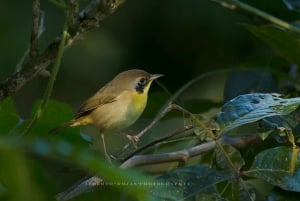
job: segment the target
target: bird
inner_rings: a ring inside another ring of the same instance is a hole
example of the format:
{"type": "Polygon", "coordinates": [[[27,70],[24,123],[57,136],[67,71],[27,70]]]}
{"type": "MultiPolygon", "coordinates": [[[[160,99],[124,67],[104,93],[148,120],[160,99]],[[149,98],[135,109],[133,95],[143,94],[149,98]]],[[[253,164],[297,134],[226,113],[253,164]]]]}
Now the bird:
{"type": "Polygon", "coordinates": [[[130,70],[124,71],[115,76],[112,80],[99,89],[96,93],[85,101],[81,106],[73,119],[49,131],[50,134],[54,134],[68,127],[72,127],[92,125],[99,129],[99,131],[102,141],[105,157],[109,160],[111,160],[107,152],[105,143],[104,134],[108,132],[120,131],[134,124],[143,112],[147,104],[148,94],[152,82],[158,78],[163,76],[163,74],[151,74],[143,70],[137,69],[132,69],[130,70]]]}

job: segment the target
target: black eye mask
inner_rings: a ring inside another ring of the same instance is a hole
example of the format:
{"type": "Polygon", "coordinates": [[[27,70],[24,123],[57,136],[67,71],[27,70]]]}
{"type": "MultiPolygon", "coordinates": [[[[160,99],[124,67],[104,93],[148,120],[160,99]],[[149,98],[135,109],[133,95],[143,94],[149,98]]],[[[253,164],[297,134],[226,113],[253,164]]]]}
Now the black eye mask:
{"type": "Polygon", "coordinates": [[[143,93],[144,91],[144,89],[147,85],[149,81],[149,79],[145,78],[141,78],[137,84],[135,88],[138,93],[143,93]]]}

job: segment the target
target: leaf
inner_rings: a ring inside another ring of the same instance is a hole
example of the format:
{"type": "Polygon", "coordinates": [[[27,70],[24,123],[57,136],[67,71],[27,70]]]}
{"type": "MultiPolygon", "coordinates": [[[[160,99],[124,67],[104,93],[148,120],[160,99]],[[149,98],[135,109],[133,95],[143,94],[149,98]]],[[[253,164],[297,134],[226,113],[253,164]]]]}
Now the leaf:
{"type": "MultiPolygon", "coordinates": [[[[79,132],[79,128],[67,128],[58,133],[51,135],[49,133],[50,130],[64,123],[73,119],[73,112],[71,107],[67,104],[54,100],[49,100],[48,104],[41,117],[36,123],[29,136],[42,136],[46,138],[49,138],[53,140],[66,140],[77,145],[82,146],[90,145],[90,141],[83,136],[79,132]]],[[[34,115],[41,101],[37,101],[33,107],[32,115],[34,115]]],[[[25,129],[29,121],[25,121],[21,127],[23,127],[19,130],[25,129]]]]}
{"type": "Polygon", "coordinates": [[[253,94],[249,94],[241,95],[227,102],[222,108],[221,112],[217,116],[217,121],[220,125],[223,134],[239,126],[255,122],[264,118],[272,116],[281,115],[286,115],[295,110],[299,106],[300,102],[300,98],[292,98],[288,99],[280,98],[280,95],[275,93],[255,93],[253,94]]]}
{"type": "Polygon", "coordinates": [[[295,34],[281,29],[275,26],[268,25],[258,26],[246,24],[244,26],[249,30],[256,36],[267,43],[281,56],[286,59],[290,62],[300,65],[300,51],[296,51],[300,49],[300,38],[295,34]]]}
{"type": "Polygon", "coordinates": [[[52,190],[48,186],[48,182],[45,184],[47,180],[40,175],[42,174],[38,174],[39,170],[35,168],[24,154],[24,150],[19,149],[15,141],[11,142],[0,137],[0,159],[1,163],[0,174],[0,180],[4,185],[9,195],[10,200],[15,201],[25,200],[40,201],[49,200],[53,200],[53,194],[49,194],[52,190]],[[36,182],[39,180],[43,180],[43,184],[36,182]]]}
{"type": "Polygon", "coordinates": [[[185,200],[189,198],[193,197],[198,194],[205,194],[209,195],[213,194],[217,194],[215,187],[215,185],[226,180],[222,174],[216,170],[205,166],[190,166],[176,169],[161,175],[155,180],[156,184],[162,184],[158,186],[157,185],[151,190],[151,194],[156,197],[160,200],[185,200]]]}
{"type": "Polygon", "coordinates": [[[281,146],[283,147],[278,147],[266,150],[258,154],[255,159],[253,163],[251,168],[244,173],[248,176],[252,176],[266,181],[285,190],[292,191],[300,192],[300,157],[299,152],[296,159],[296,163],[295,172],[291,174],[290,167],[293,150],[293,148],[281,146]]]}
{"type": "Polygon", "coordinates": [[[221,146],[217,146],[215,150],[217,163],[222,169],[228,169],[230,168],[239,171],[244,164],[245,166],[245,163],[239,151],[232,146],[228,144],[223,143],[223,144],[220,143],[221,146]],[[227,163],[230,162],[227,160],[230,160],[231,166],[227,163]]]}
{"type": "MultiPolygon", "coordinates": [[[[75,146],[70,142],[62,140],[53,142],[47,141],[43,139],[37,139],[30,143],[29,147],[32,153],[34,153],[44,157],[48,157],[50,158],[54,156],[59,158],[67,162],[73,166],[78,166],[83,169],[95,175],[102,175],[99,177],[103,179],[103,183],[98,183],[97,186],[110,187],[126,193],[139,200],[145,200],[148,194],[149,186],[153,181],[140,172],[136,170],[125,169],[121,169],[108,163],[107,161],[94,152],[89,149],[85,147],[79,146],[75,146]]],[[[95,187],[95,183],[91,182],[89,187],[95,187]]]]}
{"type": "Polygon", "coordinates": [[[219,143],[217,147],[216,145],[215,151],[216,155],[216,160],[219,167],[224,171],[225,171],[228,176],[229,177],[233,180],[236,180],[236,177],[243,165],[244,167],[245,163],[239,151],[232,146],[228,144],[223,143],[219,143]]]}
{"type": "Polygon", "coordinates": [[[10,98],[8,98],[0,102],[0,135],[6,135],[10,133],[16,126],[21,120],[15,109],[13,102],[14,101],[10,98]]]}

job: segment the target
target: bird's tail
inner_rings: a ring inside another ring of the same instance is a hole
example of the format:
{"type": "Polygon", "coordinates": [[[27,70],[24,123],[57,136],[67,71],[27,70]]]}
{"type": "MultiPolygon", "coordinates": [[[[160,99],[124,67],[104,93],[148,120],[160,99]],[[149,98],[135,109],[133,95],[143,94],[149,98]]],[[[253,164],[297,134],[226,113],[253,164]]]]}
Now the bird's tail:
{"type": "Polygon", "coordinates": [[[68,127],[73,127],[76,122],[75,120],[71,120],[71,121],[65,123],[49,131],[49,134],[54,134],[68,127]]]}

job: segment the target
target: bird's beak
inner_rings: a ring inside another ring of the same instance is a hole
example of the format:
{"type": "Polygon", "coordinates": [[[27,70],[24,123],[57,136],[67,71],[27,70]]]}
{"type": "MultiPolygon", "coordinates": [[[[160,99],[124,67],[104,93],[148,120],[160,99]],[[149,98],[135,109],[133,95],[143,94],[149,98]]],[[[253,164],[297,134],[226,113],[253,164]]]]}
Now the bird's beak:
{"type": "Polygon", "coordinates": [[[165,76],[162,74],[151,74],[150,79],[152,81],[159,78],[160,77],[165,76]]]}

